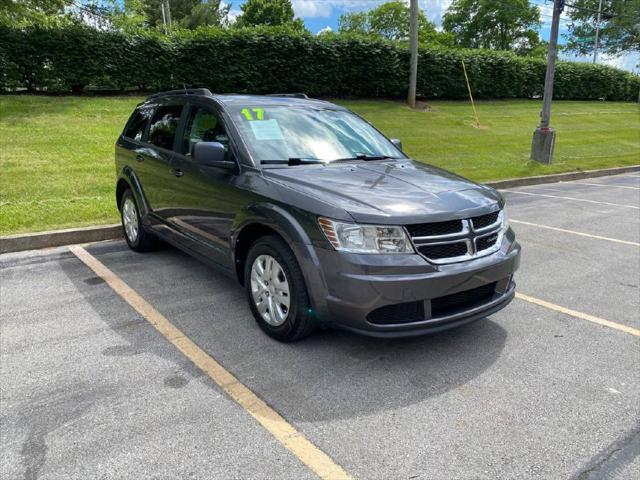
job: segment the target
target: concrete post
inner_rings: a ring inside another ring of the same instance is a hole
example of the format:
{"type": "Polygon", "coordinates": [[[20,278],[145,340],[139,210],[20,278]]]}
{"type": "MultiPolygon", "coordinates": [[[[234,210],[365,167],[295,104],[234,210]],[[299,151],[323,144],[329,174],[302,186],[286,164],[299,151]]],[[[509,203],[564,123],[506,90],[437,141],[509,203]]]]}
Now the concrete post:
{"type": "Polygon", "coordinates": [[[555,140],[555,132],[550,126],[551,105],[553,94],[553,88],[557,50],[557,45],[560,15],[563,9],[564,4],[564,0],[554,0],[554,6],[550,40],[549,43],[543,100],[543,107],[541,113],[541,119],[540,126],[534,131],[530,159],[546,164],[552,163],[555,140]]]}

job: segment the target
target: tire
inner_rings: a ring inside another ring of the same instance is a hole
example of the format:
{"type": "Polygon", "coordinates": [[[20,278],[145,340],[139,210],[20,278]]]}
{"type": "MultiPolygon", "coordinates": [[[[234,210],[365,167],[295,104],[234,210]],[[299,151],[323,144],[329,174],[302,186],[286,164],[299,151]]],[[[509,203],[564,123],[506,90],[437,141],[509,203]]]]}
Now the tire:
{"type": "Polygon", "coordinates": [[[131,249],[137,252],[146,252],[154,249],[156,245],[156,238],[150,232],[146,231],[142,223],[137,203],[130,189],[127,189],[122,196],[120,205],[121,221],[123,230],[123,234],[128,245],[131,249]]]}
{"type": "Polygon", "coordinates": [[[310,304],[302,272],[294,255],[290,248],[279,236],[269,235],[258,239],[250,248],[245,266],[244,281],[250,308],[260,328],[271,337],[281,342],[292,342],[306,337],[317,328],[317,321],[312,318],[310,304]],[[288,286],[288,303],[283,293],[285,286],[288,286]],[[271,268],[266,267],[271,258],[277,263],[271,263],[271,268]],[[259,274],[260,267],[264,270],[263,275],[259,274]]]}

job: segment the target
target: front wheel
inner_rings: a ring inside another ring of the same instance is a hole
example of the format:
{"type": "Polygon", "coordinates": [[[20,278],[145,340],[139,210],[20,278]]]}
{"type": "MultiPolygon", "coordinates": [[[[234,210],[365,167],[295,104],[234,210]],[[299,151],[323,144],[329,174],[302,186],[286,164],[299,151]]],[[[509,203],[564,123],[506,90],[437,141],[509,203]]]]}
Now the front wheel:
{"type": "Polygon", "coordinates": [[[123,231],[126,242],[131,249],[138,252],[143,252],[152,250],[155,245],[155,239],[152,234],[146,231],[143,226],[137,204],[131,190],[126,190],[122,196],[120,208],[123,231]]]}
{"type": "Polygon", "coordinates": [[[316,321],[312,318],[310,305],[302,273],[293,253],[286,243],[278,236],[272,235],[258,239],[250,249],[245,267],[244,281],[251,310],[259,326],[270,336],[280,341],[295,341],[312,333],[316,326],[316,321]]]}

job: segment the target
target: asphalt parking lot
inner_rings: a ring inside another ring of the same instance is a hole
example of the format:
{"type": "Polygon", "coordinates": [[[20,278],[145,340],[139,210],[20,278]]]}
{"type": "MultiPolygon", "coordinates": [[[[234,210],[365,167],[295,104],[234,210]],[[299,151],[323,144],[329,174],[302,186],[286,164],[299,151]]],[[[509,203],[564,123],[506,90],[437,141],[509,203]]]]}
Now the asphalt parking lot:
{"type": "MultiPolygon", "coordinates": [[[[261,333],[251,315],[240,286],[171,247],[145,255],[130,252],[122,241],[91,244],[86,250],[263,401],[350,476],[361,479],[640,479],[640,173],[561,183],[505,190],[514,229],[523,247],[522,264],[516,278],[521,296],[502,312],[464,327],[432,336],[400,340],[370,339],[339,331],[323,331],[300,343],[278,344],[261,333]]],[[[296,479],[318,478],[300,455],[282,443],[104,281],[66,247],[0,256],[0,362],[1,478],[6,479],[296,479]]]]}

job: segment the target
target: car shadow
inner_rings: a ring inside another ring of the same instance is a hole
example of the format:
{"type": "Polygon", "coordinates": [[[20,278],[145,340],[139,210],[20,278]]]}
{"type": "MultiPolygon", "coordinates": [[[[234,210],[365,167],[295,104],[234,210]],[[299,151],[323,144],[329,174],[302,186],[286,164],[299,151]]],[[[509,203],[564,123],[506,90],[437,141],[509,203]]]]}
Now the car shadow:
{"type": "MultiPolygon", "coordinates": [[[[130,251],[120,242],[93,245],[90,252],[167,317],[178,328],[262,398],[290,420],[298,422],[329,420],[364,416],[399,409],[464,386],[489,368],[501,354],[508,334],[500,325],[488,318],[461,327],[432,335],[405,339],[375,339],[333,329],[323,330],[299,342],[284,344],[270,339],[258,328],[246,302],[244,289],[213,269],[173,248],[142,255],[130,251]]],[[[123,352],[135,352],[141,349],[167,358],[167,347],[160,342],[149,342],[148,334],[114,324],[104,299],[106,292],[92,293],[90,289],[107,287],[92,283],[93,272],[81,264],[70,267],[68,274],[95,310],[124,340],[123,352]]],[[[186,359],[181,365],[190,376],[202,376],[186,359]]]]}

